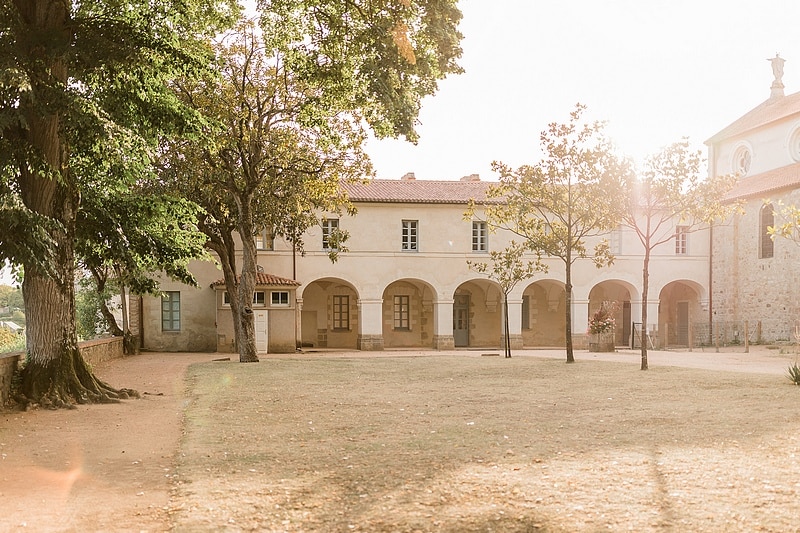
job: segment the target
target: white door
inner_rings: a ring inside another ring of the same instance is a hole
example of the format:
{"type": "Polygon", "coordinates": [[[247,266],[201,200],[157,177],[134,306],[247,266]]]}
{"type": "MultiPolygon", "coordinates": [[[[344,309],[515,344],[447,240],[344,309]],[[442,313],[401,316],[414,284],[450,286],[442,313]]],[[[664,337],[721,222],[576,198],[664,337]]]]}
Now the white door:
{"type": "Polygon", "coordinates": [[[268,312],[267,310],[255,311],[255,332],[256,348],[258,353],[267,353],[268,349],[268,318],[267,320],[268,312]]]}

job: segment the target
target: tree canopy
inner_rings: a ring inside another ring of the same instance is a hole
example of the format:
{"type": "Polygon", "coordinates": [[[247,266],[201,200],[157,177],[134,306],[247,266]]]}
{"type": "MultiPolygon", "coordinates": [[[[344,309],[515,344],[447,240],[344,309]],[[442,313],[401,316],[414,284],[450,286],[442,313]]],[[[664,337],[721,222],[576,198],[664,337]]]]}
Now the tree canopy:
{"type": "Polygon", "coordinates": [[[644,250],[642,288],[642,321],[641,370],[648,369],[646,333],[648,328],[649,268],[651,255],[655,248],[708,225],[715,220],[725,218],[736,206],[735,202],[726,204],[720,202],[735,183],[734,175],[723,175],[704,179],[701,174],[702,155],[699,150],[691,150],[688,139],[683,139],[666,147],[660,152],[648,158],[642,171],[622,174],[623,184],[627,193],[623,199],[621,215],[622,224],[632,229],[638,238],[644,250]]]}
{"type": "Polygon", "coordinates": [[[63,0],[14,0],[0,5],[0,217],[28,230],[4,233],[0,239],[0,255],[24,266],[23,290],[28,321],[27,333],[28,357],[22,375],[21,398],[57,407],[75,402],[108,401],[126,395],[97,380],[78,353],[74,311],[75,250],[80,212],[88,211],[96,190],[112,185],[132,186],[139,178],[152,172],[154,151],[160,138],[198,131],[203,118],[177,98],[169,84],[177,77],[195,76],[209,68],[208,38],[230,25],[240,10],[233,0],[189,0],[178,3],[166,0],[104,0],[74,3],[63,0]]]}
{"type": "MultiPolygon", "coordinates": [[[[207,215],[199,226],[208,236],[207,246],[219,257],[231,301],[236,341],[241,362],[257,361],[252,303],[257,267],[257,251],[252,237],[266,228],[303,251],[303,232],[332,212],[353,211],[340,186],[340,181],[369,178],[373,171],[363,147],[367,125],[379,136],[402,136],[416,141],[415,124],[422,97],[434,93],[438,79],[460,70],[454,61],[460,54],[456,26],[461,16],[452,1],[406,1],[384,7],[351,3],[261,2],[260,28],[246,19],[215,43],[219,76],[176,83],[176,93],[184,102],[202,111],[209,121],[203,141],[165,145],[161,180],[202,205],[207,215]],[[236,267],[239,246],[241,250],[241,269],[236,267]]],[[[338,245],[331,248],[333,259],[347,235],[339,231],[330,237],[338,245]]]]}
{"type": "Polygon", "coordinates": [[[584,106],[578,104],[571,114],[567,123],[552,123],[539,135],[544,157],[540,162],[515,169],[497,161],[492,166],[500,176],[500,184],[489,189],[488,197],[503,200],[485,205],[486,218],[493,227],[505,229],[522,238],[522,242],[530,250],[539,254],[560,259],[565,264],[566,332],[567,362],[574,362],[572,337],[571,302],[572,292],[571,269],[577,259],[590,258],[599,268],[614,262],[606,240],[600,240],[592,253],[587,247],[587,239],[605,234],[619,223],[622,175],[629,171],[627,162],[616,154],[611,144],[603,134],[604,124],[600,122],[587,122],[583,120],[584,106]]]}

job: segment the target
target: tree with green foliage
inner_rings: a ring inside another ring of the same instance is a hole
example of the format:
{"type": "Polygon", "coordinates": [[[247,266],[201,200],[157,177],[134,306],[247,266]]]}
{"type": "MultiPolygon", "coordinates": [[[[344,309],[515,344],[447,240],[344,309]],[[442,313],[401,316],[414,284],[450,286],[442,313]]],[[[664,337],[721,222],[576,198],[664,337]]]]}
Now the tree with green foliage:
{"type": "Polygon", "coordinates": [[[572,334],[572,267],[578,259],[590,257],[598,268],[612,264],[614,259],[605,240],[600,240],[591,256],[586,243],[587,239],[602,236],[618,224],[622,190],[621,178],[629,170],[626,161],[615,154],[612,146],[603,134],[604,124],[600,122],[584,122],[582,117],[586,107],[577,104],[567,123],[553,123],[539,136],[544,156],[538,163],[513,169],[496,161],[492,167],[500,174],[499,184],[490,188],[486,197],[499,201],[487,203],[485,207],[486,218],[493,227],[507,230],[524,239],[522,243],[535,253],[560,259],[565,266],[566,334],[566,363],[574,362],[572,334]]]}
{"type": "Polygon", "coordinates": [[[28,321],[26,363],[21,373],[20,400],[56,407],[77,403],[114,401],[129,394],[127,390],[117,390],[98,380],[78,352],[75,322],[75,278],[77,222],[94,188],[123,182],[131,185],[153,170],[152,157],[159,138],[197,131],[202,118],[177,99],[169,87],[172,79],[198,74],[209,66],[207,40],[232,22],[239,12],[234,0],[188,0],[179,4],[166,0],[102,0],[76,3],[65,0],[13,0],[0,5],[0,218],[13,233],[5,232],[0,239],[0,255],[24,266],[23,292],[28,321]]]}
{"type": "Polygon", "coordinates": [[[161,294],[157,276],[163,275],[196,287],[196,280],[188,268],[189,260],[207,258],[204,245],[207,237],[198,229],[198,220],[202,210],[194,203],[186,199],[146,189],[139,183],[132,187],[118,183],[104,188],[96,187],[89,188],[84,196],[83,207],[78,213],[76,237],[76,250],[80,266],[91,275],[92,280],[85,288],[92,286],[99,298],[84,296],[84,300],[96,303],[106,325],[102,329],[116,336],[124,336],[125,353],[135,353],[136,349],[127,321],[127,296],[129,291],[134,294],[161,294]],[[113,295],[120,295],[123,324],[118,324],[107,303],[113,295]]]}
{"type": "MultiPolygon", "coordinates": [[[[285,238],[302,252],[304,232],[331,212],[353,211],[340,185],[341,181],[366,178],[373,172],[362,145],[366,138],[365,121],[379,137],[403,135],[414,142],[417,137],[414,127],[422,98],[434,92],[439,78],[460,70],[454,62],[460,53],[457,25],[460,15],[453,1],[400,2],[387,6],[362,6],[348,2],[320,6],[315,2],[261,2],[260,31],[247,21],[220,39],[216,49],[220,78],[177,84],[177,92],[183,100],[205,113],[210,123],[204,143],[184,143],[165,146],[162,178],[202,206],[208,214],[199,226],[208,236],[207,246],[218,255],[231,302],[236,343],[241,363],[258,361],[252,305],[257,269],[257,253],[253,237],[265,228],[285,238]],[[237,245],[241,247],[241,269],[237,269],[237,245]]],[[[328,239],[334,261],[347,235],[338,231],[328,239]]]]}
{"type": "Polygon", "coordinates": [[[527,260],[523,259],[525,253],[529,251],[528,246],[512,241],[506,248],[500,251],[490,251],[489,262],[477,262],[467,261],[469,268],[479,273],[486,274],[489,278],[497,282],[503,294],[504,344],[504,358],[512,358],[512,353],[508,317],[508,295],[520,281],[530,278],[537,272],[543,272],[547,270],[546,265],[541,262],[540,256],[536,256],[536,260],[527,260]]]}
{"type": "Polygon", "coordinates": [[[643,329],[641,347],[641,370],[648,370],[647,341],[650,259],[653,251],[658,247],[709,225],[715,220],[727,217],[737,204],[733,203],[722,204],[722,199],[735,183],[735,175],[723,175],[704,179],[701,175],[702,156],[700,150],[691,150],[687,138],[665,147],[662,151],[646,160],[643,171],[639,173],[631,172],[622,175],[624,187],[627,193],[623,201],[622,224],[632,229],[638,238],[644,250],[642,277],[642,301],[641,320],[643,329]]]}

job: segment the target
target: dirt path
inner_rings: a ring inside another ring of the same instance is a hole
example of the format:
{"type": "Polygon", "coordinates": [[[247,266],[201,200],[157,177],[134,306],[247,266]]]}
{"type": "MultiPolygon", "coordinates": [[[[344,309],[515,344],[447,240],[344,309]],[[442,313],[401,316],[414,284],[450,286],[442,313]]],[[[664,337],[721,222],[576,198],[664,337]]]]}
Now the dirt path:
{"type": "MultiPolygon", "coordinates": [[[[138,389],[143,398],[116,405],[80,407],[76,410],[16,412],[0,412],[0,499],[3,511],[0,515],[0,531],[167,531],[170,527],[169,505],[182,433],[182,420],[187,400],[184,378],[188,366],[193,363],[210,361],[216,354],[170,354],[148,353],[103,364],[95,370],[111,385],[138,389]]],[[[650,366],[667,365],[783,375],[795,356],[757,347],[751,353],[700,351],[690,353],[672,352],[650,352],[650,366]]],[[[593,354],[582,351],[575,354],[578,361],[605,360],[639,364],[639,352],[620,352],[613,354],[593,354]]],[[[461,355],[467,357],[481,357],[490,351],[452,352],[410,351],[369,354],[379,357],[402,355],[413,356],[461,355]]],[[[563,358],[563,350],[527,350],[515,352],[515,357],[563,358]]],[[[364,357],[362,352],[337,353],[308,353],[307,358],[364,357]]]]}
{"type": "Polygon", "coordinates": [[[101,364],[96,368],[97,374],[111,385],[137,389],[143,397],[116,405],[81,406],[76,410],[9,412],[0,413],[0,499],[3,511],[0,515],[0,531],[165,531],[169,529],[167,512],[172,474],[181,434],[185,394],[183,378],[189,363],[211,360],[211,354],[165,354],[149,353],[101,364]]]}

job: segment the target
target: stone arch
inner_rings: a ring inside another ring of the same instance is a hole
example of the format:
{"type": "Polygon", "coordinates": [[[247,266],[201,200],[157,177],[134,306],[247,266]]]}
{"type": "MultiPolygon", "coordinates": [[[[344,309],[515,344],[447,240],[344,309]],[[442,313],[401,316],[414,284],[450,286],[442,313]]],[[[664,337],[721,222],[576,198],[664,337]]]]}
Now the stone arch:
{"type": "Polygon", "coordinates": [[[462,282],[455,290],[453,294],[453,332],[455,347],[500,347],[503,333],[503,295],[499,285],[494,281],[483,278],[478,278],[462,282]]]}
{"type": "Polygon", "coordinates": [[[436,298],[436,292],[432,285],[423,280],[411,278],[403,278],[392,282],[384,289],[382,299],[382,333],[385,348],[421,347],[426,348],[432,348],[435,331],[433,304],[436,298]]]}
{"type": "Polygon", "coordinates": [[[565,287],[562,281],[551,279],[542,279],[531,283],[525,287],[522,296],[522,311],[521,328],[524,347],[562,347],[566,345],[565,331],[566,323],[566,306],[565,287]]]}
{"type": "Polygon", "coordinates": [[[602,281],[593,286],[589,293],[588,312],[588,320],[590,320],[593,314],[604,305],[610,305],[613,310],[612,315],[615,319],[616,325],[614,332],[614,344],[619,345],[629,345],[633,320],[631,303],[637,295],[635,287],[627,281],[616,279],[602,281]]]}
{"type": "Polygon", "coordinates": [[[359,293],[351,283],[339,278],[328,277],[315,280],[302,286],[302,292],[298,290],[301,306],[299,321],[300,328],[300,346],[307,348],[327,348],[356,349],[360,318],[358,308],[359,293]]]}
{"type": "Polygon", "coordinates": [[[666,347],[673,346],[688,347],[694,345],[694,340],[700,332],[695,330],[694,323],[705,323],[705,311],[702,304],[705,291],[699,283],[689,280],[676,280],[664,285],[659,294],[659,300],[658,327],[661,344],[666,347]]]}

